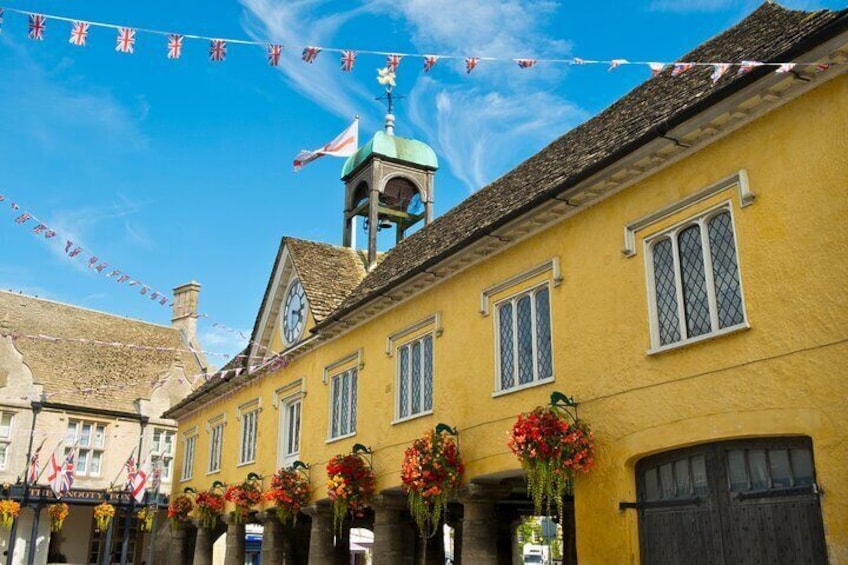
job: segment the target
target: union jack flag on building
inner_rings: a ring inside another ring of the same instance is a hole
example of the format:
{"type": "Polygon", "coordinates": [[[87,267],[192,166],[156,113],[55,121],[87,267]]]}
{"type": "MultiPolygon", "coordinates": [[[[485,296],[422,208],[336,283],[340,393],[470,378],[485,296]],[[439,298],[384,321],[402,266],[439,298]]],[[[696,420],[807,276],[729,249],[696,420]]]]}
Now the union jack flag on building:
{"type": "Polygon", "coordinates": [[[303,49],[301,56],[302,60],[310,64],[314,62],[318,55],[321,51],[321,49],[317,47],[311,47],[311,46],[303,49]]]}
{"type": "Polygon", "coordinates": [[[672,71],[670,76],[676,77],[689,70],[694,67],[693,63],[685,62],[681,63],[674,63],[672,71]]]}
{"type": "Polygon", "coordinates": [[[396,72],[399,66],[403,56],[396,54],[389,54],[387,58],[386,68],[391,72],[396,72]]]}
{"type": "Polygon", "coordinates": [[[515,61],[520,68],[525,69],[531,68],[537,64],[537,59],[515,59],[515,61]]]}
{"type": "Polygon", "coordinates": [[[131,28],[119,28],[116,43],[116,51],[130,54],[134,53],[134,47],[136,32],[136,30],[131,28]]]}
{"type": "Polygon", "coordinates": [[[469,57],[465,59],[465,63],[466,73],[469,74],[474,70],[480,61],[480,57],[469,57]]]}
{"type": "Polygon", "coordinates": [[[424,55],[424,72],[429,72],[436,64],[439,58],[438,56],[430,55],[424,55]]]}
{"type": "Polygon", "coordinates": [[[72,25],[72,29],[69,41],[72,44],[78,46],[85,46],[90,25],[88,22],[76,21],[72,25]]]}
{"type": "Polygon", "coordinates": [[[179,59],[181,55],[181,51],[183,46],[183,35],[177,34],[170,34],[168,37],[168,59],[179,59]]]}
{"type": "Polygon", "coordinates": [[[39,474],[39,463],[40,453],[47,438],[45,437],[32,455],[30,461],[27,477],[27,484],[33,485],[37,482],[39,474]]]}
{"type": "Polygon", "coordinates": [[[268,44],[267,56],[269,65],[275,67],[279,65],[281,55],[282,51],[282,45],[274,44],[268,44]]]}
{"type": "Polygon", "coordinates": [[[29,30],[28,37],[31,39],[40,41],[44,39],[44,33],[46,29],[46,17],[39,14],[29,14],[29,30]]]}
{"type": "Polygon", "coordinates": [[[71,489],[74,482],[75,462],[75,458],[76,444],[68,452],[61,465],[57,462],[56,453],[52,453],[50,463],[51,471],[48,477],[52,491],[58,498],[65,494],[71,489]]]}
{"type": "Polygon", "coordinates": [[[210,61],[219,62],[223,62],[226,58],[227,52],[227,48],[226,41],[218,39],[210,41],[210,61]]]}
{"type": "Polygon", "coordinates": [[[341,57],[341,70],[345,72],[349,72],[353,69],[356,59],[357,55],[355,51],[343,50],[341,57]]]}

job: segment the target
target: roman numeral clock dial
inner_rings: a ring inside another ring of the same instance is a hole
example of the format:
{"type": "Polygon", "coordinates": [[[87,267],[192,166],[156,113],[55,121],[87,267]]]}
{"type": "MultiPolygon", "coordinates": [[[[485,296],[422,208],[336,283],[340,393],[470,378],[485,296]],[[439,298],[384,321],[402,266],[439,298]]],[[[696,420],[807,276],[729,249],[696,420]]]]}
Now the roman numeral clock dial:
{"type": "Polygon", "coordinates": [[[300,280],[295,280],[290,286],[285,301],[283,325],[283,334],[286,342],[290,345],[296,342],[301,336],[305,323],[305,319],[307,304],[307,299],[300,280]]]}

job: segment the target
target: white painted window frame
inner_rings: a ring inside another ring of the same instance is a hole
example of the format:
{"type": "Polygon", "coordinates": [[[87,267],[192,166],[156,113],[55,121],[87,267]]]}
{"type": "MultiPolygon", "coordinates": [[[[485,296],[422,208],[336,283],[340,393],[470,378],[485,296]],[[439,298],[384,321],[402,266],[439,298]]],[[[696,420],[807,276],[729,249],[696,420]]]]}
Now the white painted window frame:
{"type": "Polygon", "coordinates": [[[237,414],[237,418],[240,422],[240,426],[238,458],[237,466],[245,466],[256,462],[256,456],[259,430],[258,419],[261,409],[260,399],[258,398],[239,406],[237,414]]]}
{"type": "Polygon", "coordinates": [[[538,284],[522,289],[493,303],[493,320],[495,351],[495,373],[493,398],[553,382],[556,374],[554,358],[554,332],[552,302],[551,281],[544,281],[538,284]],[[531,296],[531,318],[533,345],[533,381],[523,384],[518,384],[518,364],[517,301],[527,295],[531,296]],[[551,335],[551,376],[544,379],[538,379],[538,333],[536,329],[536,308],[535,293],[546,287],[548,291],[549,310],[550,316],[549,324],[551,335]],[[515,370],[514,374],[516,385],[506,389],[501,388],[501,344],[499,306],[510,301],[513,305],[513,358],[515,370]]]}
{"type": "Polygon", "coordinates": [[[279,404],[279,440],[277,454],[277,468],[289,468],[299,457],[302,435],[303,415],[303,401],[306,395],[302,390],[280,399],[279,404]],[[292,430],[290,425],[289,418],[290,410],[299,405],[298,420],[296,430],[292,430]],[[288,447],[294,434],[298,435],[296,438],[297,450],[289,452],[288,447]]]}
{"type": "Polygon", "coordinates": [[[208,421],[207,427],[207,431],[209,435],[209,445],[207,465],[207,475],[218,473],[221,471],[222,461],[223,443],[224,429],[226,425],[226,419],[222,414],[208,421]]]}
{"type": "Polygon", "coordinates": [[[71,417],[68,420],[65,432],[65,453],[76,446],[75,463],[75,475],[79,476],[94,477],[101,477],[105,463],[105,456],[107,448],[108,428],[108,423],[104,421],[85,418],[71,417]],[[92,426],[92,433],[88,445],[81,445],[80,440],[82,433],[82,427],[87,424],[92,426]],[[98,426],[103,426],[103,445],[97,446],[94,442],[95,435],[98,426]],[[99,454],[99,469],[97,473],[91,472],[91,464],[95,454],[99,454]],[[68,445],[68,428],[72,422],[76,424],[74,439],[68,445]],[[84,470],[80,464],[80,456],[84,451],[86,454],[86,464],[84,470]]]}
{"type": "Polygon", "coordinates": [[[0,436],[0,443],[4,448],[4,454],[2,460],[0,463],[0,470],[5,470],[7,469],[11,451],[12,439],[14,435],[14,427],[17,413],[5,410],[1,410],[0,413],[0,418],[9,417],[9,431],[7,436],[0,436]]]}
{"type": "Polygon", "coordinates": [[[160,427],[154,427],[151,443],[151,454],[150,452],[151,461],[161,460],[162,464],[162,473],[161,478],[162,482],[171,482],[173,479],[173,472],[177,434],[176,430],[160,427]],[[157,432],[171,436],[170,451],[166,451],[161,447],[168,444],[162,441],[162,445],[157,444],[155,438],[157,432]],[[164,471],[167,470],[167,475],[164,471]]]}
{"type": "Polygon", "coordinates": [[[191,480],[193,476],[197,442],[198,432],[197,427],[194,427],[183,433],[182,441],[183,443],[183,465],[181,471],[180,481],[183,482],[191,480]]]}
{"type": "Polygon", "coordinates": [[[646,287],[648,295],[650,338],[651,344],[647,354],[652,355],[686,346],[750,328],[747,313],[735,215],[732,203],[728,200],[701,211],[643,240],[645,270],[647,277],[646,287]],[[660,240],[669,238],[672,244],[672,256],[674,264],[676,295],[681,336],[686,336],[686,322],[682,283],[680,279],[680,260],[677,237],[681,231],[693,225],[698,225],[700,229],[711,327],[712,331],[692,338],[684,337],[679,341],[670,344],[660,345],[659,325],[656,301],[656,289],[653,262],[653,245],[660,240]],[[709,245],[707,225],[710,220],[724,212],[729,212],[733,231],[733,242],[739,280],[743,319],[739,324],[719,329],[718,316],[712,261],[709,245]]]}

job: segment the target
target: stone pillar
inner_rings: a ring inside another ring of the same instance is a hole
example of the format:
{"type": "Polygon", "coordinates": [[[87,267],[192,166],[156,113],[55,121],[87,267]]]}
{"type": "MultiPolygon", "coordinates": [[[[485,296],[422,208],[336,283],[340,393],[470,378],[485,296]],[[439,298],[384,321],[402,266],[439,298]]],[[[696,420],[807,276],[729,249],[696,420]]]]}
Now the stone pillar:
{"type": "Polygon", "coordinates": [[[235,520],[232,513],[224,515],[224,521],[227,525],[226,536],[226,550],[225,554],[224,565],[244,565],[245,561],[245,526],[243,522],[239,523],[235,520]]]}
{"type": "MultiPolygon", "coordinates": [[[[214,533],[213,529],[201,526],[198,523],[192,565],[212,565],[213,557],[213,553],[214,533]]],[[[170,565],[177,565],[182,562],[170,562],[169,560],[170,565]]]]}
{"type": "Polygon", "coordinates": [[[274,509],[257,512],[257,519],[263,524],[263,532],[261,548],[261,556],[260,560],[263,565],[280,565],[283,561],[283,533],[281,524],[274,509]]]}
{"type": "Polygon", "coordinates": [[[371,505],[375,512],[374,529],[373,561],[374,565],[404,565],[412,560],[405,560],[405,555],[411,557],[411,548],[406,547],[404,537],[404,524],[401,518],[402,512],[406,509],[407,503],[406,497],[399,495],[382,494],[375,497],[371,505]]]}
{"type": "Polygon", "coordinates": [[[170,544],[168,550],[168,555],[167,559],[168,565],[181,565],[187,562],[186,553],[186,541],[187,535],[186,526],[182,526],[176,527],[172,526],[170,530],[170,544]]]}
{"type": "Polygon", "coordinates": [[[332,506],[327,502],[320,502],[304,508],[304,512],[311,517],[311,525],[308,561],[309,565],[334,565],[334,557],[335,553],[334,542],[333,521],[332,506]]]}
{"type": "Polygon", "coordinates": [[[341,531],[336,533],[334,548],[334,565],[350,565],[350,534],[351,524],[349,520],[345,520],[341,527],[341,531]]]}
{"type": "Polygon", "coordinates": [[[498,538],[499,530],[495,505],[498,499],[502,498],[509,491],[496,485],[485,485],[470,483],[460,489],[459,499],[463,506],[462,535],[462,548],[461,558],[463,563],[468,564],[484,563],[493,565],[498,563],[498,538]]]}
{"type": "Polygon", "coordinates": [[[445,561],[444,534],[441,524],[437,532],[430,538],[422,539],[416,527],[416,533],[418,533],[418,538],[416,546],[419,554],[416,558],[416,565],[444,565],[445,561]]]}

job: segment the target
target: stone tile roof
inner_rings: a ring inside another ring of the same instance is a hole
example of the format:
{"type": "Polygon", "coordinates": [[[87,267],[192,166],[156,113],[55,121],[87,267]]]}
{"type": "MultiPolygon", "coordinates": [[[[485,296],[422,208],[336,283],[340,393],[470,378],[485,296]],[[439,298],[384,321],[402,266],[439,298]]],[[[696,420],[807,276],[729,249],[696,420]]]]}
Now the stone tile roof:
{"type": "MultiPolygon", "coordinates": [[[[774,71],[774,67],[761,67],[740,76],[734,68],[714,85],[710,79],[711,67],[696,67],[675,78],[668,70],[638,86],[598,115],[567,133],[502,177],[485,187],[445,214],[398,244],[344,301],[333,315],[345,314],[426,268],[446,258],[560,192],[569,188],[743,87],[774,71]]],[[[848,10],[808,12],[789,10],[767,1],[744,20],[678,60],[689,62],[787,61],[845,29],[848,10]]]]}
{"type": "MultiPolygon", "coordinates": [[[[157,379],[169,372],[174,365],[182,366],[188,377],[199,373],[202,367],[190,352],[160,351],[99,345],[67,341],[52,341],[21,337],[15,340],[15,347],[23,356],[23,362],[32,372],[34,383],[42,384],[50,402],[136,413],[136,399],[149,399],[157,379]],[[82,394],[83,389],[94,389],[90,394],[82,394]]],[[[175,329],[15,293],[0,291],[0,333],[40,335],[69,339],[84,339],[159,347],[185,349],[185,344],[179,331],[175,329]]]]}
{"type": "Polygon", "coordinates": [[[336,309],[349,294],[360,284],[367,274],[365,266],[368,258],[359,250],[288,237],[283,237],[283,245],[287,246],[309,302],[310,309],[316,322],[320,322],[336,309]]]}

